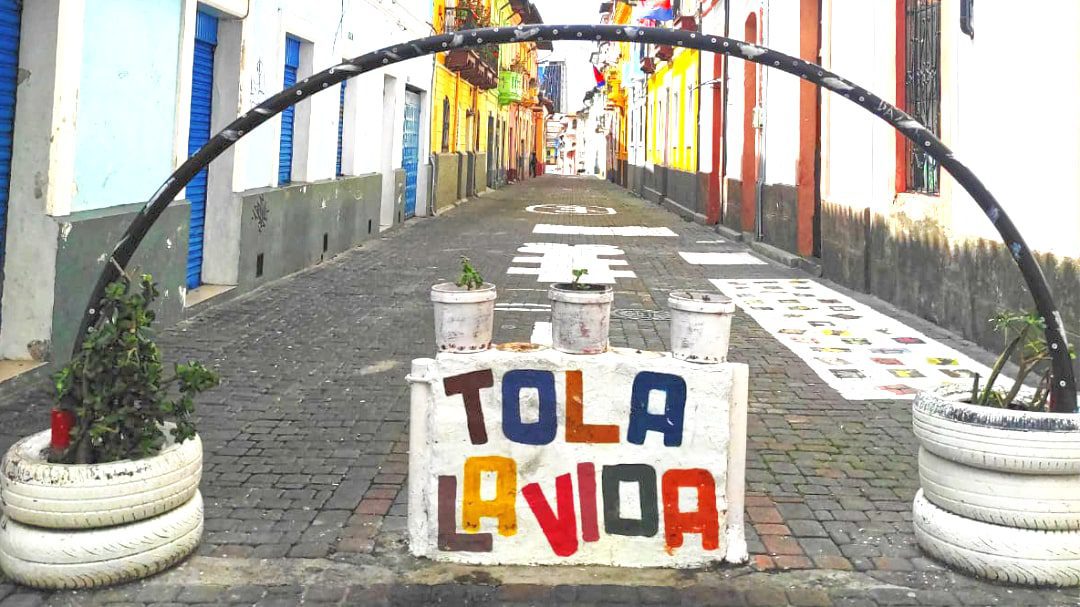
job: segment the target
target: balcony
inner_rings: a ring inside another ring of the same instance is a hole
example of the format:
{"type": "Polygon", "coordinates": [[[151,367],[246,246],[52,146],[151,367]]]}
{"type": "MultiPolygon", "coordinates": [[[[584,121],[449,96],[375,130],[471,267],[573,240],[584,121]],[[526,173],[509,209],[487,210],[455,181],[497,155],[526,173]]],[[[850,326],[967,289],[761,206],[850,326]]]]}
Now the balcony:
{"type": "MultiPolygon", "coordinates": [[[[446,54],[446,67],[451,70],[457,72],[469,83],[481,89],[488,90],[496,88],[499,84],[498,69],[499,51],[497,46],[486,46],[478,48],[456,49],[446,54]]],[[[446,9],[444,24],[444,32],[452,32],[487,27],[489,20],[486,16],[470,8],[455,7],[446,9]]]]}
{"type": "Polygon", "coordinates": [[[524,76],[520,72],[509,70],[504,70],[499,73],[499,101],[500,105],[505,105],[522,101],[524,85],[523,87],[524,76]]]}

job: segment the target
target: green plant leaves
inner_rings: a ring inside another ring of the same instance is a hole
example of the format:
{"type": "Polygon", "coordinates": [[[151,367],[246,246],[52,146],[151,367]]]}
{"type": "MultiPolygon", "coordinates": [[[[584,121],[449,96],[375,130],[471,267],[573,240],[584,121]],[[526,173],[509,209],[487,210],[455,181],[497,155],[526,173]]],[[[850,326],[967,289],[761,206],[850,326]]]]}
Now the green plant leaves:
{"type": "Polygon", "coordinates": [[[156,316],[148,307],[160,294],[150,275],[141,275],[136,285],[128,275],[109,285],[100,304],[100,322],[87,336],[78,355],[54,376],[57,406],[74,412],[76,419],[71,435],[71,446],[62,453],[51,454],[50,460],[65,463],[96,463],[144,457],[157,454],[167,441],[162,429],[166,421],[174,421],[173,438],[180,442],[196,436],[191,417],[194,411],[194,395],[219,385],[219,376],[196,361],[174,365],[172,376],[166,378],[160,350],[154,340],[151,325],[156,316]],[[175,389],[176,396],[170,397],[170,388],[175,389]]]}

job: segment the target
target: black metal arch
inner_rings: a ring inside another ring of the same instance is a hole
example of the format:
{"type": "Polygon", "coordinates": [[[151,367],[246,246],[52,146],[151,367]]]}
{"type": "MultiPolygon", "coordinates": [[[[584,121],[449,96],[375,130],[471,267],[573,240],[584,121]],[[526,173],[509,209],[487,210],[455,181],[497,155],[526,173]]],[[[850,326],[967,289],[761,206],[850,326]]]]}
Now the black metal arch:
{"type": "Polygon", "coordinates": [[[487,45],[547,41],[621,41],[678,46],[732,56],[790,73],[846,98],[883,120],[934,158],[972,197],[995,226],[1021,272],[1041,316],[1045,319],[1047,341],[1053,365],[1052,411],[1076,413],[1076,385],[1063,324],[1040,266],[1010,218],[980,180],[924,125],[876,95],[815,64],[767,48],[720,36],[680,30],[612,25],[525,25],[486,28],[438,35],[396,45],[368,53],[322,71],[269,98],[222,130],[184,163],[166,181],[139,212],[112,252],[112,263],[105,264],[89,300],[76,337],[75,352],[79,352],[88,330],[98,322],[98,306],[107,284],[117,279],[150,227],[185,186],[203,168],[242,137],[288,107],[324,89],[362,73],[402,61],[449,50],[487,45]]]}

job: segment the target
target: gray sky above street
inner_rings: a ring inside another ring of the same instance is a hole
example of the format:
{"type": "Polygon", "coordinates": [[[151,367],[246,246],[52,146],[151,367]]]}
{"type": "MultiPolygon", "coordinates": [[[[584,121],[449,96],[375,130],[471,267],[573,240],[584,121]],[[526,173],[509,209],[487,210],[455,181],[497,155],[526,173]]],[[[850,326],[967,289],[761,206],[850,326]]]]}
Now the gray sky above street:
{"type": "MultiPolygon", "coordinates": [[[[595,43],[565,42],[555,42],[553,53],[541,53],[541,58],[548,56],[553,59],[565,59],[568,67],[568,100],[571,111],[581,109],[583,95],[596,84],[588,57],[596,48],[595,43]]],[[[599,0],[533,0],[545,22],[549,24],[574,24],[599,22],[599,0]]]]}

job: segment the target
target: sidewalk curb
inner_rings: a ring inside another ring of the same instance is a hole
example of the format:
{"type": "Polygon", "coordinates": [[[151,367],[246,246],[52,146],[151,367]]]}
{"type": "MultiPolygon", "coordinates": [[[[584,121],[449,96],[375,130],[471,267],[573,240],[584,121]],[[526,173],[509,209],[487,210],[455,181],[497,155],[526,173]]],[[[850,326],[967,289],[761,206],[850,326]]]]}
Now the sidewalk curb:
{"type": "Polygon", "coordinates": [[[759,254],[791,268],[798,269],[808,273],[816,277],[821,277],[823,274],[820,264],[797,255],[760,241],[749,241],[747,243],[751,250],[759,254]]]}

